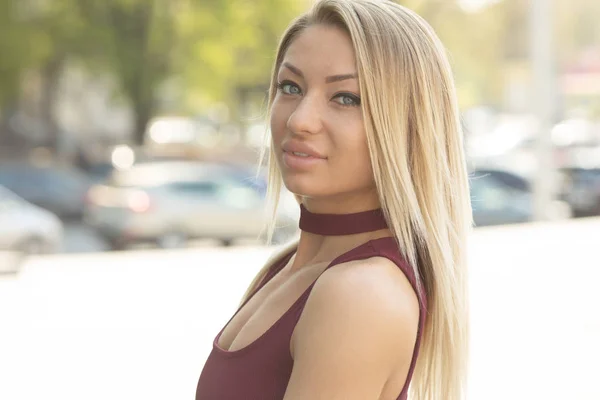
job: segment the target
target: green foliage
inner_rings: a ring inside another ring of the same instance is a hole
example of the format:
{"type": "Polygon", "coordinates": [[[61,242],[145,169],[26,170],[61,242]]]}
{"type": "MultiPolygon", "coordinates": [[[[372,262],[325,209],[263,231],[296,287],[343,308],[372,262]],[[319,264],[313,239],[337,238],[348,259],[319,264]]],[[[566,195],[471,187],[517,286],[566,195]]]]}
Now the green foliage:
{"type": "Polygon", "coordinates": [[[2,1],[0,4],[0,54],[5,54],[0,56],[0,106],[14,96],[17,92],[19,79],[22,72],[22,67],[26,62],[26,53],[14,38],[24,34],[19,26],[15,24],[13,16],[15,12],[13,3],[9,1],[2,1]]]}
{"type": "Polygon", "coordinates": [[[200,91],[209,102],[215,100],[235,102],[236,90],[245,88],[256,89],[267,86],[277,44],[279,37],[291,19],[299,13],[305,5],[296,0],[263,0],[257,1],[232,0],[220,3],[219,7],[208,5],[200,0],[188,5],[188,10],[180,15],[181,41],[190,50],[181,61],[181,70],[186,82],[190,82],[192,89],[192,96],[195,91],[200,91]]]}
{"type": "MultiPolygon", "coordinates": [[[[136,132],[139,141],[148,118],[161,109],[158,100],[162,84],[173,81],[184,93],[177,106],[196,113],[217,100],[239,109],[240,93],[257,93],[259,99],[267,86],[279,37],[289,22],[311,2],[307,0],[54,0],[39,1],[19,0],[0,0],[0,107],[18,96],[20,80],[26,71],[43,69],[62,60],[75,61],[93,71],[101,71],[114,77],[120,95],[130,103],[136,115],[136,132]]],[[[498,104],[502,101],[503,79],[508,59],[524,59],[528,53],[528,0],[504,0],[472,14],[461,9],[456,1],[436,0],[406,0],[401,2],[419,13],[432,24],[449,50],[463,107],[483,103],[498,104]]],[[[556,0],[555,35],[559,58],[562,66],[584,48],[600,44],[600,24],[595,23],[595,16],[600,15],[600,2],[588,0],[556,0]]]]}

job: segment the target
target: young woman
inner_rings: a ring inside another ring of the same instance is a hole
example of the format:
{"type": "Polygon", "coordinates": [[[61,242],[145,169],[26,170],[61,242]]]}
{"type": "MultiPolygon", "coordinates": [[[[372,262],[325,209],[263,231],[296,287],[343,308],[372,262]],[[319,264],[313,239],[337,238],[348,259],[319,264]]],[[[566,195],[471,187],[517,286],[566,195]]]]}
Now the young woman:
{"type": "Polygon", "coordinates": [[[196,399],[269,400],[335,400],[406,399],[410,390],[412,399],[451,400],[464,398],[467,367],[468,312],[465,246],[472,220],[461,130],[451,71],[442,45],[426,22],[411,11],[390,1],[362,0],[321,0],[291,24],[281,40],[273,72],[269,105],[271,125],[270,194],[276,199],[282,184],[295,194],[301,207],[300,238],[268,263],[251,285],[239,309],[219,334],[198,382],[196,399]]]}

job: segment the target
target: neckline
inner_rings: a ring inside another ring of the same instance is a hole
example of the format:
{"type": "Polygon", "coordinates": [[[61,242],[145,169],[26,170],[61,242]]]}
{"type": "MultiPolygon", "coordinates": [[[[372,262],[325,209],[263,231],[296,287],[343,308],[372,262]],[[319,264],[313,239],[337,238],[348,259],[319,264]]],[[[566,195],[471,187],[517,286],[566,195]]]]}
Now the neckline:
{"type": "MultiPolygon", "coordinates": [[[[237,309],[213,340],[213,351],[222,356],[228,358],[238,357],[252,350],[266,339],[288,316],[292,312],[302,305],[303,300],[309,295],[320,276],[320,274],[302,293],[292,304],[269,328],[258,337],[248,344],[240,349],[232,350],[225,349],[219,345],[219,341],[223,332],[236,316],[243,308],[262,288],[268,281],[262,282],[237,309]]],[[[394,239],[389,236],[369,240],[339,255],[328,264],[321,274],[333,266],[341,262],[350,255],[366,247],[372,246],[376,243],[394,239]]],[[[295,253],[298,248],[294,247],[277,262],[277,268],[268,280],[271,279],[284,268],[287,262],[295,253]]],[[[396,241],[393,241],[394,246],[396,241]]]]}
{"type": "Polygon", "coordinates": [[[370,232],[388,228],[388,225],[383,212],[381,208],[360,212],[344,214],[316,213],[311,212],[306,209],[303,204],[300,204],[301,213],[300,216],[299,226],[302,231],[321,235],[330,236],[349,235],[370,232]]]}

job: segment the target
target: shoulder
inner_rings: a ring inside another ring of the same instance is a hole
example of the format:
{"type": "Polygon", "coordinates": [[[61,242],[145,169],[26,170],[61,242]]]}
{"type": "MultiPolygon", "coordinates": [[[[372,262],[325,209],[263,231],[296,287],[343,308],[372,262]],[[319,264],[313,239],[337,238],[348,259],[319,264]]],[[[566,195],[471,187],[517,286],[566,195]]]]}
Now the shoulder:
{"type": "Polygon", "coordinates": [[[394,320],[401,322],[418,322],[419,316],[419,305],[418,298],[408,278],[394,262],[384,257],[377,256],[359,260],[354,260],[336,265],[328,269],[317,281],[309,299],[313,304],[326,311],[331,309],[335,303],[335,309],[341,308],[353,312],[349,314],[349,318],[364,318],[368,320],[383,319],[387,321],[394,320]]]}
{"type": "Polygon", "coordinates": [[[318,340],[324,345],[340,345],[338,334],[345,330],[344,338],[351,342],[356,341],[351,345],[365,348],[370,351],[379,350],[384,355],[393,349],[394,357],[398,357],[398,352],[411,356],[418,329],[420,307],[417,296],[409,280],[396,264],[387,258],[377,256],[361,260],[356,260],[336,265],[327,270],[317,281],[308,299],[297,327],[297,342],[318,340]],[[319,339],[314,336],[321,333],[319,339]]]}
{"type": "Polygon", "coordinates": [[[335,265],[320,276],[312,290],[292,336],[291,347],[294,365],[286,399],[317,398],[345,398],[352,399],[377,398],[392,375],[401,371],[406,374],[412,360],[419,324],[419,305],[416,294],[406,277],[394,263],[386,258],[373,257],[363,260],[359,260],[335,265]]]}
{"type": "Polygon", "coordinates": [[[379,303],[380,306],[393,305],[416,306],[416,310],[419,310],[417,297],[410,280],[400,267],[388,258],[380,256],[375,256],[364,259],[350,261],[333,266],[323,273],[315,285],[315,291],[327,297],[350,296],[343,300],[354,301],[365,301],[379,303]]]}

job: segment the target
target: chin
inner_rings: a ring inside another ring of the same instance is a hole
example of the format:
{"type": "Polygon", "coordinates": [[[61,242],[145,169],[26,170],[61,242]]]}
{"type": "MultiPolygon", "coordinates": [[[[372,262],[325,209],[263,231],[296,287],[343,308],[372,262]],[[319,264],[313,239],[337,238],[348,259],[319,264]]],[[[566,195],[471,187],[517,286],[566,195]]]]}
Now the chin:
{"type": "Polygon", "coordinates": [[[372,205],[372,208],[376,208],[379,203],[377,191],[374,182],[360,186],[356,186],[352,185],[348,182],[337,182],[327,179],[319,179],[318,174],[288,173],[282,175],[284,185],[288,191],[295,195],[305,198],[314,200],[319,199],[326,202],[330,202],[343,203],[347,201],[355,202],[372,205]],[[348,186],[343,185],[348,183],[348,186]]]}
{"type": "Polygon", "coordinates": [[[284,186],[292,193],[301,196],[312,197],[327,196],[329,193],[323,191],[323,186],[316,177],[311,174],[289,173],[289,172],[282,175],[284,186]]]}

